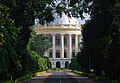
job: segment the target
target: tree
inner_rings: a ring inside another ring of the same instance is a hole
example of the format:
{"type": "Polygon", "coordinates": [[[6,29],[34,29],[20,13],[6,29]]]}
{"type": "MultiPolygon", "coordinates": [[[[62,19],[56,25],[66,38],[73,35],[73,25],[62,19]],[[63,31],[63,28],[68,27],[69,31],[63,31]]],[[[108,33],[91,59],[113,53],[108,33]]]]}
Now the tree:
{"type": "MultiPolygon", "coordinates": [[[[3,0],[1,1],[0,2],[0,36],[2,33],[2,37],[0,37],[0,39],[3,41],[0,41],[0,80],[2,79],[6,80],[11,78],[11,80],[16,78],[27,73],[33,72],[34,71],[32,70],[37,71],[37,69],[35,66],[37,62],[36,58],[31,54],[31,52],[28,47],[29,38],[31,37],[30,34],[31,30],[29,27],[34,24],[34,21],[35,17],[40,16],[45,18],[42,18],[41,22],[44,23],[44,21],[46,18],[46,17],[48,18],[48,15],[44,15],[46,11],[43,10],[46,10],[46,5],[51,1],[45,0],[32,0],[27,1],[23,0],[3,0]],[[34,64],[32,67],[31,64],[34,64]]],[[[51,18],[49,19],[50,21],[51,19],[51,18]]]]}
{"type": "Polygon", "coordinates": [[[17,53],[20,59],[20,62],[22,66],[22,71],[21,69],[22,74],[25,73],[27,73],[29,70],[30,66],[28,62],[29,62],[30,58],[27,58],[31,56],[29,52],[28,51],[27,46],[29,42],[29,38],[31,37],[30,32],[31,34],[31,29],[29,27],[33,25],[34,25],[34,20],[37,16],[38,17],[40,18],[40,22],[43,24],[45,20],[46,19],[48,19],[49,16],[49,20],[47,20],[45,21],[49,21],[53,19],[52,18],[50,11],[49,14],[46,12],[47,7],[45,6],[50,3],[51,0],[26,0],[28,1],[24,0],[3,0],[1,1],[0,2],[1,3],[9,8],[9,18],[13,20],[15,24],[15,28],[16,27],[20,29],[20,34],[19,32],[17,39],[18,37],[18,40],[17,53]],[[45,15],[46,14],[48,15],[45,15]]]}
{"type": "Polygon", "coordinates": [[[46,35],[38,34],[37,34],[34,32],[30,33],[33,35],[31,35],[32,37],[30,39],[30,44],[29,42],[31,50],[35,51],[37,53],[41,56],[45,55],[44,54],[48,49],[49,47],[50,49],[50,46],[48,38],[46,35]]]}
{"type": "MultiPolygon", "coordinates": [[[[80,13],[85,12],[89,12],[89,13],[91,16],[91,20],[87,21],[84,27],[83,28],[83,33],[82,31],[83,37],[83,43],[84,41],[83,47],[80,54],[79,55],[77,59],[80,65],[81,56],[88,56],[88,58],[90,58],[91,61],[89,62],[89,59],[86,59],[87,61],[88,62],[91,63],[91,68],[93,68],[96,75],[101,76],[103,70],[105,73],[106,77],[108,77],[111,79],[117,79],[117,81],[120,77],[120,72],[119,74],[120,67],[118,66],[120,54],[119,54],[118,50],[120,46],[119,45],[120,40],[119,35],[120,37],[119,30],[119,14],[120,16],[119,7],[120,9],[119,4],[120,4],[119,0],[107,0],[109,1],[101,0],[83,0],[85,1],[77,0],[71,0],[71,5],[73,6],[77,3],[79,3],[76,11],[80,11],[80,13]],[[82,5],[82,9],[80,8],[82,5]]],[[[86,66],[85,65],[89,63],[83,64],[82,65],[86,66]]]]}
{"type": "Polygon", "coordinates": [[[120,1],[116,1],[116,2],[113,7],[112,6],[111,12],[113,15],[113,19],[110,30],[109,36],[107,37],[108,41],[105,43],[107,43],[107,47],[105,53],[106,51],[106,57],[107,55],[106,60],[106,72],[108,76],[112,79],[119,79],[120,81],[120,65],[119,67],[120,60],[119,62],[120,56],[120,51],[119,53],[120,45],[120,17],[119,19],[120,13],[119,14],[120,6],[120,1]],[[112,65],[107,65],[110,64],[112,65]]]}
{"type": "Polygon", "coordinates": [[[9,8],[2,4],[0,4],[0,11],[1,9],[0,13],[1,11],[0,15],[1,13],[0,18],[0,31],[2,34],[3,35],[1,44],[0,45],[0,77],[1,75],[0,80],[2,80],[4,78],[9,77],[12,81],[12,78],[15,74],[16,73],[20,71],[21,70],[21,66],[19,58],[17,52],[16,47],[17,49],[18,43],[18,39],[19,29],[15,28],[15,25],[12,19],[9,18],[8,8],[9,10],[9,8]]]}
{"type": "Polygon", "coordinates": [[[71,62],[69,66],[70,69],[75,70],[80,70],[81,68],[78,63],[76,57],[73,57],[71,60],[71,62]]]}

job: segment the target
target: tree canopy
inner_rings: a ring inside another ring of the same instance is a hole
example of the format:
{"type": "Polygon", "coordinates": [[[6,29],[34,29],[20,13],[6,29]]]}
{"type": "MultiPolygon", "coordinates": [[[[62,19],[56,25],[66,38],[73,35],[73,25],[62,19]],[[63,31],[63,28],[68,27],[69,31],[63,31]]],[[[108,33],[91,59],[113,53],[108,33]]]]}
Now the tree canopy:
{"type": "MultiPolygon", "coordinates": [[[[42,58],[36,54],[33,53],[30,49],[28,43],[29,43],[29,39],[31,36],[31,31],[30,26],[34,25],[34,19],[39,16],[42,17],[43,17],[41,22],[43,23],[47,17],[48,16],[47,12],[45,16],[46,9],[46,5],[51,1],[49,0],[26,0],[1,0],[0,3],[0,83],[2,79],[3,80],[11,80],[16,79],[16,78],[26,74],[35,72],[41,70],[39,71],[46,70],[48,65],[47,63],[46,65],[48,59],[44,58],[42,58]],[[33,64],[32,66],[30,65],[33,64]]],[[[51,20],[51,19],[52,18],[48,19],[51,20]]]]}
{"type": "MultiPolygon", "coordinates": [[[[105,72],[105,76],[111,79],[120,80],[120,50],[119,52],[120,46],[120,1],[118,0],[70,0],[69,4],[63,2],[59,4],[55,7],[56,10],[57,8],[57,12],[61,12],[63,11],[67,13],[70,11],[74,17],[82,16],[83,12],[89,13],[91,16],[91,20],[87,21],[84,27],[83,28],[83,48],[82,48],[80,53],[78,53],[77,60],[83,69],[89,69],[85,71],[88,72],[91,68],[94,69],[94,73],[99,76],[101,76],[103,71],[105,72]],[[67,7],[67,6],[71,6],[68,8],[67,7]],[[73,8],[69,9],[71,7],[73,8]],[[83,61],[83,63],[80,62],[83,61]]],[[[53,20],[52,13],[52,8],[54,9],[54,5],[54,3],[50,3],[54,0],[1,0],[0,3],[0,80],[2,79],[6,80],[7,79],[14,79],[18,77],[27,73],[34,72],[40,70],[38,69],[43,70],[47,69],[46,62],[45,58],[42,58],[35,53],[31,51],[29,46],[28,45],[30,37],[31,30],[32,29],[28,28],[34,24],[34,18],[39,17],[41,24],[45,24],[45,21],[49,22],[49,21],[53,20]],[[18,76],[15,76],[17,72],[18,76]],[[48,8],[52,5],[53,7],[48,8]],[[51,4],[51,5],[47,6],[49,5],[47,4],[51,4]],[[33,66],[30,65],[33,64],[33,66]],[[43,65],[45,66],[40,66],[43,65]]]]}
{"type": "Polygon", "coordinates": [[[34,31],[30,34],[33,34],[31,35],[32,37],[30,39],[30,44],[29,42],[31,50],[35,51],[37,53],[41,56],[45,55],[44,54],[48,49],[49,48],[50,48],[49,40],[47,36],[47,35],[40,34],[36,34],[34,31]]]}
{"type": "MultiPolygon", "coordinates": [[[[94,69],[94,73],[99,76],[101,76],[103,71],[105,72],[105,76],[111,79],[116,79],[117,81],[120,77],[120,69],[119,65],[120,53],[118,50],[120,49],[120,43],[119,45],[120,39],[120,19],[119,20],[120,12],[119,10],[120,6],[120,1],[118,0],[107,0],[109,1],[101,0],[84,0],[83,4],[84,3],[85,4],[83,10],[88,9],[88,11],[91,16],[91,20],[87,21],[84,27],[83,28],[82,34],[83,36],[83,47],[77,57],[77,61],[78,61],[81,66],[82,64],[83,69],[94,69]],[[82,61],[86,61],[86,64],[85,62],[81,63],[81,59],[82,61]],[[88,5],[91,3],[91,6],[88,5]],[[86,6],[87,5],[89,6],[86,6]]],[[[78,2],[77,0],[74,4],[78,2]]]]}

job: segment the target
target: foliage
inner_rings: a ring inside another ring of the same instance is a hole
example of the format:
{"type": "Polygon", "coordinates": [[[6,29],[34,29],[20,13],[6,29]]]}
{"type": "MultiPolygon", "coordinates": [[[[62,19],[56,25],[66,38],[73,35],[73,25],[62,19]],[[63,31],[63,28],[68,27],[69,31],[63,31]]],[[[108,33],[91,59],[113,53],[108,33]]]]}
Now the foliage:
{"type": "Polygon", "coordinates": [[[4,81],[1,83],[16,83],[21,82],[25,80],[29,79],[34,76],[46,73],[46,71],[41,71],[43,72],[38,72],[26,74],[25,76],[20,77],[16,79],[11,82],[12,81],[4,81]]]}
{"type": "Polygon", "coordinates": [[[35,69],[36,67],[37,71],[43,71],[48,69],[48,64],[46,63],[50,63],[48,62],[50,61],[45,58],[40,56],[36,53],[32,51],[32,54],[35,59],[36,57],[36,64],[35,62],[34,67],[31,67],[35,69]]]}
{"type": "MultiPolygon", "coordinates": [[[[39,71],[42,66],[41,66],[40,62],[45,66],[41,71],[47,69],[46,59],[42,58],[42,62],[39,60],[40,56],[36,55],[34,55],[30,49],[29,44],[28,46],[30,35],[31,30],[29,27],[34,24],[34,21],[35,17],[40,15],[41,17],[45,16],[43,11],[46,7],[46,4],[49,3],[50,0],[32,0],[27,1],[23,0],[1,0],[0,3],[0,83],[2,79],[3,80],[10,80],[10,81],[26,74],[33,72],[39,71]]],[[[45,18],[46,17],[44,17],[41,22],[44,22],[45,18]]]]}
{"type": "Polygon", "coordinates": [[[45,59],[45,63],[47,66],[47,68],[50,68],[50,61],[48,57],[44,56],[42,57],[45,59]]]}
{"type": "Polygon", "coordinates": [[[84,46],[81,53],[80,51],[77,55],[77,58],[76,59],[79,64],[81,68],[81,71],[84,72],[89,72],[89,57],[88,59],[89,56],[87,52],[86,51],[85,49],[83,52],[84,46]]]}
{"type": "MultiPolygon", "coordinates": [[[[88,9],[88,11],[91,16],[91,20],[87,21],[87,22],[83,28],[83,33],[82,31],[83,37],[83,48],[81,49],[81,53],[78,54],[77,59],[77,60],[81,66],[81,68],[85,69],[89,69],[88,72],[90,69],[94,69],[94,73],[98,76],[101,76],[103,73],[104,72],[106,77],[107,77],[114,80],[120,80],[120,72],[119,74],[120,66],[119,67],[120,60],[119,62],[120,56],[120,52],[117,50],[120,49],[120,17],[119,19],[120,13],[120,1],[118,0],[107,0],[109,1],[101,0],[98,1],[94,0],[84,0],[83,4],[84,3],[85,4],[83,10],[88,9]],[[89,6],[90,2],[92,4],[89,6]]],[[[77,3],[77,0],[72,4],[73,5],[77,3]]],[[[70,0],[72,1],[74,0],[70,0]]]]}
{"type": "Polygon", "coordinates": [[[30,43],[29,43],[31,50],[35,51],[36,52],[40,55],[43,56],[45,51],[50,47],[49,41],[47,36],[42,34],[37,34],[34,32],[32,32],[31,35],[32,37],[30,39],[30,43]]]}
{"type": "Polygon", "coordinates": [[[0,31],[2,34],[3,35],[2,40],[3,40],[1,45],[0,46],[0,55],[1,53],[0,57],[1,55],[0,60],[0,76],[3,76],[1,77],[0,78],[1,79],[6,78],[6,76],[9,77],[11,77],[12,80],[12,76],[16,74],[15,73],[19,72],[21,70],[21,66],[18,54],[17,55],[17,51],[18,41],[17,43],[18,39],[19,29],[15,28],[14,22],[9,18],[8,7],[4,6],[6,5],[0,4],[1,15],[0,16],[0,31]]]}
{"type": "Polygon", "coordinates": [[[79,66],[77,61],[76,57],[73,57],[71,60],[71,62],[69,66],[70,69],[75,70],[80,70],[81,67],[79,66]]]}

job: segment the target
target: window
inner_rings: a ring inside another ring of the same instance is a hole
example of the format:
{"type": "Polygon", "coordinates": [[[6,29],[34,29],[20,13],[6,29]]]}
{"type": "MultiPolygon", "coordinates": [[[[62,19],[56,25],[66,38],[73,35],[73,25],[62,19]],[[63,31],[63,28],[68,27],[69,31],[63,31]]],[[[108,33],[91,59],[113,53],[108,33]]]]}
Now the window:
{"type": "Polygon", "coordinates": [[[49,58],[52,58],[53,57],[52,50],[50,50],[49,53],[49,58]]]}
{"type": "Polygon", "coordinates": [[[58,50],[56,50],[56,58],[60,58],[60,51],[58,50]]]}
{"type": "Polygon", "coordinates": [[[68,51],[64,50],[64,58],[67,58],[67,52],[68,51]]]}
{"type": "Polygon", "coordinates": [[[52,45],[52,36],[50,36],[49,39],[50,45],[52,45]]]}
{"type": "Polygon", "coordinates": [[[67,37],[64,36],[64,45],[67,45],[67,37]]]}
{"type": "Polygon", "coordinates": [[[75,50],[73,50],[72,53],[72,57],[75,57],[75,50]]]}
{"type": "Polygon", "coordinates": [[[58,36],[56,36],[56,45],[60,45],[60,37],[58,36]]]}
{"type": "Polygon", "coordinates": [[[75,36],[72,36],[72,45],[75,45],[75,36]]]}

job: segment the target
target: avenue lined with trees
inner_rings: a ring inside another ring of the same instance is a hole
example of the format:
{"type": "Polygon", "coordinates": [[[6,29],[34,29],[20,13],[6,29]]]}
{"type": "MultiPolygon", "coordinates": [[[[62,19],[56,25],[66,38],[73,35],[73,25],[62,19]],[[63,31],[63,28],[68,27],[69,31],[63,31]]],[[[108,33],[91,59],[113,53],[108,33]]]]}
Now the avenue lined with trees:
{"type": "MultiPolygon", "coordinates": [[[[30,73],[35,73],[35,72],[47,70],[49,67],[49,60],[47,57],[43,57],[44,52],[50,47],[46,36],[40,36],[33,34],[34,32],[29,28],[34,25],[34,19],[39,16],[41,24],[45,24],[45,20],[48,24],[52,19],[53,21],[52,12],[52,7],[46,7],[46,5],[51,4],[53,0],[0,0],[0,82],[4,81],[5,80],[14,80],[20,77],[30,73]],[[37,42],[36,37],[43,48],[39,47],[40,49],[39,51],[38,48],[33,46],[34,42],[34,38],[37,42]]],[[[73,16],[78,17],[84,18],[82,14],[85,12],[90,14],[90,20],[86,21],[86,23],[83,27],[82,33],[83,37],[82,44],[81,42],[82,48],[79,49],[81,50],[77,55],[77,57],[73,58],[70,67],[73,69],[78,69],[78,64],[80,67],[80,71],[84,72],[89,73],[92,68],[94,74],[97,76],[103,76],[112,80],[116,80],[120,81],[120,27],[120,1],[118,0],[70,0],[70,4],[68,5],[73,8],[71,9],[65,9],[65,7],[60,6],[56,7],[58,14],[62,11],[66,13],[72,12],[73,16]]],[[[54,6],[54,4],[51,5],[54,6]]],[[[61,3],[64,4],[66,3],[61,3]]]]}
{"type": "MultiPolygon", "coordinates": [[[[120,42],[120,1],[118,0],[106,0],[108,1],[102,0],[83,0],[83,2],[78,5],[80,6],[76,7],[76,11],[81,14],[84,12],[89,13],[90,15],[90,20],[86,21],[85,25],[83,27],[82,33],[83,37],[83,41],[80,43],[82,46],[83,47],[79,49],[81,50],[77,55],[77,62],[79,63],[81,70],[82,71],[88,73],[89,73],[91,69],[94,70],[94,73],[96,76],[105,77],[109,79],[116,80],[120,80],[120,42]],[[82,10],[79,9],[82,8],[82,10]]],[[[71,5],[73,6],[77,3],[82,1],[80,0],[71,0],[71,5]]]]}
{"type": "MultiPolygon", "coordinates": [[[[41,56],[43,55],[38,55],[36,50],[32,50],[30,47],[33,43],[29,45],[29,40],[31,36],[30,34],[31,32],[30,25],[31,27],[34,23],[34,20],[36,16],[35,14],[38,10],[42,12],[46,5],[46,2],[48,2],[48,0],[31,0],[27,1],[23,0],[3,0],[1,1],[0,2],[0,40],[1,40],[0,43],[0,81],[9,80],[14,80],[19,77],[30,73],[34,73],[38,71],[43,71],[48,69],[48,62],[49,64],[48,58],[44,57],[41,56]],[[37,9],[38,8],[40,9],[37,9]]],[[[43,48],[43,50],[47,49],[48,48],[43,48]]],[[[45,41],[40,41],[43,42],[45,41]]]]}
{"type": "Polygon", "coordinates": [[[85,0],[85,1],[89,3],[89,1],[91,2],[92,1],[92,5],[90,6],[88,10],[90,11],[91,20],[87,21],[84,27],[83,28],[83,33],[82,31],[83,37],[83,48],[82,48],[80,53],[77,54],[77,60],[84,72],[89,72],[91,68],[92,69],[94,70],[95,75],[99,76],[103,76],[103,75],[107,78],[114,80],[120,80],[120,44],[120,1],[118,0],[106,0],[108,1],[102,0],[85,0]]]}

